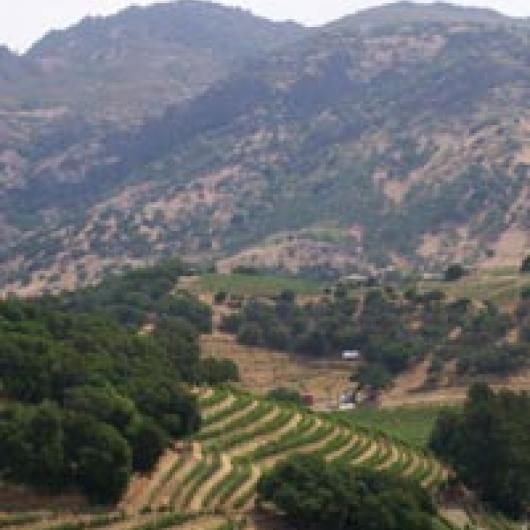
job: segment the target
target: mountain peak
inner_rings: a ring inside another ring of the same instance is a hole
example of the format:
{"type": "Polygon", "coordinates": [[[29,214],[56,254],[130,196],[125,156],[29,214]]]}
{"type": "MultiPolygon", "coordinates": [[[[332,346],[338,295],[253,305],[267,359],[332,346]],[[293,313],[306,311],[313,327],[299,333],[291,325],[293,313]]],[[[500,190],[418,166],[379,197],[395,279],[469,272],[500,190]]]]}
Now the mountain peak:
{"type": "Polygon", "coordinates": [[[13,52],[6,46],[0,44],[0,79],[7,80],[11,80],[17,77],[22,72],[24,68],[23,59],[19,56],[13,52]]]}
{"type": "Polygon", "coordinates": [[[122,45],[151,46],[153,42],[170,45],[176,44],[192,48],[207,49],[214,54],[230,55],[237,58],[255,53],[293,39],[303,31],[303,27],[292,22],[280,23],[256,16],[249,11],[240,8],[221,5],[209,1],[191,0],[182,0],[142,6],[131,6],[109,17],[87,17],[76,25],[64,30],[50,32],[29,50],[28,56],[41,56],[50,53],[65,54],[65,45],[69,53],[91,53],[120,41],[122,45]],[[256,35],[252,40],[249,35],[256,35]]]}
{"type": "Polygon", "coordinates": [[[420,22],[432,22],[453,23],[464,22],[484,24],[494,24],[507,21],[512,22],[516,20],[491,9],[456,5],[448,2],[420,3],[409,1],[401,1],[396,3],[365,9],[353,15],[347,16],[333,24],[344,25],[354,25],[366,29],[384,26],[420,22]]]}

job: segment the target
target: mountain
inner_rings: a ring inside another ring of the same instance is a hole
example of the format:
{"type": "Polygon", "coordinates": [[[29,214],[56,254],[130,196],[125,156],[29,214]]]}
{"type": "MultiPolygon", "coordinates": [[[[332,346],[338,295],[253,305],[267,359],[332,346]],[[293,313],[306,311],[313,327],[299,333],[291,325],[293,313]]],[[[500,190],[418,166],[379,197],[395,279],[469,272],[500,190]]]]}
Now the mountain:
{"type": "Polygon", "coordinates": [[[419,4],[414,2],[403,1],[380,7],[369,8],[353,15],[347,16],[332,25],[336,27],[341,25],[346,28],[355,26],[361,29],[371,29],[415,23],[446,23],[499,24],[525,22],[520,19],[507,17],[494,10],[482,8],[467,8],[444,2],[437,2],[426,5],[419,4]]]}
{"type": "Polygon", "coordinates": [[[373,10],[341,20],[297,38],[244,64],[197,96],[168,107],[162,115],[152,116],[136,126],[93,131],[91,122],[62,117],[26,145],[26,171],[0,192],[5,229],[20,236],[4,235],[3,279],[6,286],[27,292],[95,280],[105,270],[154,260],[177,253],[196,260],[221,260],[220,268],[242,264],[321,275],[391,266],[438,269],[455,260],[467,263],[516,263],[529,246],[530,212],[530,112],[527,105],[530,89],[530,24],[485,11],[438,4],[426,6],[405,3],[373,10]]]}
{"type": "Polygon", "coordinates": [[[20,57],[13,53],[5,46],[0,46],[0,79],[3,82],[8,82],[11,80],[24,73],[26,67],[20,57]]]}
{"type": "Polygon", "coordinates": [[[93,118],[118,121],[139,119],[145,115],[160,112],[168,104],[178,102],[201,93],[215,81],[223,77],[238,63],[295,39],[304,33],[304,28],[293,23],[275,23],[242,10],[193,0],[183,0],[142,7],[131,7],[109,17],[89,17],[69,29],[51,32],[33,46],[23,58],[32,69],[32,74],[0,88],[0,92],[15,94],[26,104],[46,106],[67,106],[77,112],[83,112],[93,118]]]}

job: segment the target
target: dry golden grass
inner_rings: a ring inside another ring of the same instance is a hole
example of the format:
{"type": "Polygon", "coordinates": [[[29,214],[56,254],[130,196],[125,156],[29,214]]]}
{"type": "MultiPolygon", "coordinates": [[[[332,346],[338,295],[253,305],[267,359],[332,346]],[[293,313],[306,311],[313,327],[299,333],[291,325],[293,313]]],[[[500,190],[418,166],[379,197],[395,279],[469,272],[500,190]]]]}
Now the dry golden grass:
{"type": "Polygon", "coordinates": [[[232,336],[220,333],[201,337],[201,346],[204,355],[231,359],[238,365],[241,376],[241,385],[246,389],[262,395],[275,388],[282,387],[290,388],[300,392],[315,395],[316,406],[323,406],[331,403],[336,404],[339,396],[351,386],[349,379],[353,368],[352,364],[339,361],[309,361],[303,358],[285,353],[268,349],[243,346],[239,345],[232,336]]]}

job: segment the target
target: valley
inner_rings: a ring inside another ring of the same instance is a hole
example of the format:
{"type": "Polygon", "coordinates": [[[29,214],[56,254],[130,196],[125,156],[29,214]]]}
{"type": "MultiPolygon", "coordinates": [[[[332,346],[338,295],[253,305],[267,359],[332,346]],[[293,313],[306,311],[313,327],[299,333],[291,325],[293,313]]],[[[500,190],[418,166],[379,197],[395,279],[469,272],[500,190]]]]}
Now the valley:
{"type": "Polygon", "coordinates": [[[516,530],[530,517],[530,62],[530,19],[510,17],[490,10],[440,3],[399,2],[363,10],[319,26],[269,20],[244,9],[198,0],[179,0],[128,7],[110,16],[88,16],[66,29],[52,30],[20,55],[0,45],[0,530],[516,530]]]}

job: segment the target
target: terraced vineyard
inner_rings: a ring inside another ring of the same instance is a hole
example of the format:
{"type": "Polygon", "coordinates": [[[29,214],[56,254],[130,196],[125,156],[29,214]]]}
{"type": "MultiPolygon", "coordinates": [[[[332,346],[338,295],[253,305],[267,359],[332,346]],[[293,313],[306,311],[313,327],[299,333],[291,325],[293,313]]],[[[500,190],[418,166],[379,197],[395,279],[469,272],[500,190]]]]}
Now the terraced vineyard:
{"type": "MultiPolygon", "coordinates": [[[[395,471],[420,482],[427,488],[435,490],[447,479],[448,471],[429,453],[362,428],[355,428],[339,419],[277,404],[226,388],[200,390],[200,401],[204,419],[204,427],[198,435],[168,451],[159,463],[158,468],[148,477],[136,478],[116,512],[103,515],[62,517],[43,514],[0,517],[0,528],[48,530],[82,530],[92,528],[104,528],[110,530],[153,530],[169,528],[184,530],[226,530],[232,528],[245,528],[245,514],[251,512],[254,505],[256,485],[263,471],[271,467],[279,460],[293,453],[318,453],[329,461],[349,463],[353,466],[395,471]]],[[[440,523],[446,529],[451,526],[440,523]]]]}
{"type": "Polygon", "coordinates": [[[293,453],[318,453],[329,461],[341,461],[358,467],[365,466],[382,470],[392,470],[421,482],[426,488],[435,489],[447,479],[447,472],[430,454],[363,429],[354,430],[346,423],[307,411],[280,405],[227,389],[203,390],[200,397],[205,426],[197,436],[172,453],[170,465],[165,464],[163,472],[156,473],[141,497],[127,496],[122,506],[129,512],[166,511],[177,511],[181,513],[222,513],[235,517],[251,510],[254,504],[256,484],[263,471],[271,467],[279,460],[293,453]]]}

